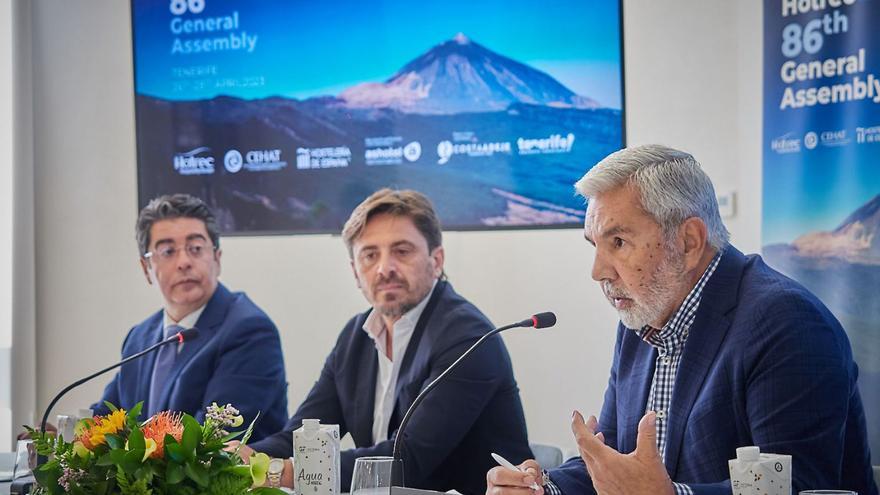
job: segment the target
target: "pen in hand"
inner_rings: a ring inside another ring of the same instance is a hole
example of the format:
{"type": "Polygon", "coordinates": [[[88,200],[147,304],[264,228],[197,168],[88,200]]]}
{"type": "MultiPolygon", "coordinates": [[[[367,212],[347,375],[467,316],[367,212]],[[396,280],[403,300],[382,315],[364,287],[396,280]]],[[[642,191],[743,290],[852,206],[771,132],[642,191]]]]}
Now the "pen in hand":
{"type": "MultiPolygon", "coordinates": [[[[500,455],[495,453],[491,453],[491,455],[496,462],[500,465],[504,467],[515,471],[520,472],[525,474],[525,472],[514,465],[506,459],[500,455]]],[[[539,490],[539,487],[536,482],[533,482],[530,487],[535,490],[539,490]]]]}

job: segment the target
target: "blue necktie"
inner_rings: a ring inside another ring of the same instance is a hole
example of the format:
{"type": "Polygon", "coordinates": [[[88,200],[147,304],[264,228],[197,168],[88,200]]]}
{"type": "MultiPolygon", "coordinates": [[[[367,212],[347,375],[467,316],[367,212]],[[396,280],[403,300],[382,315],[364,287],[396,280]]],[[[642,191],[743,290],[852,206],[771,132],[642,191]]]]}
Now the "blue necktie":
{"type": "MultiPolygon", "coordinates": [[[[174,344],[167,344],[159,349],[157,353],[150,385],[149,402],[148,412],[150,417],[161,410],[158,406],[169,375],[174,365],[177,355],[178,349],[178,345],[174,344]]],[[[165,328],[163,340],[183,330],[183,327],[176,325],[170,325],[165,328]]]]}

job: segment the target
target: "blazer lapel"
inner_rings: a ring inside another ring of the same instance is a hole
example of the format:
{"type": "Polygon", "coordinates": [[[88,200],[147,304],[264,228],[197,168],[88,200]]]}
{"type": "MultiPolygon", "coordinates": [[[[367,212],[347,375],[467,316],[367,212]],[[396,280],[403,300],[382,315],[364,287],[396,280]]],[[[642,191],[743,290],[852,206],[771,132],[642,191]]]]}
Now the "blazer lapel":
{"type": "Polygon", "coordinates": [[[666,468],[672,479],[676,478],[683,437],[693,406],[730,326],[726,314],[737,305],[739,288],[746,259],[744,255],[730,245],[725,251],[716,270],[704,288],[694,322],[690,329],[676,377],[670,409],[666,445],[666,468]]]}
{"type": "MultiPolygon", "coordinates": [[[[136,403],[141,401],[144,403],[142,409],[144,413],[149,410],[149,401],[151,380],[156,358],[155,352],[147,356],[140,358],[137,365],[138,369],[138,380],[136,386],[136,393],[130,406],[128,407],[133,407],[136,403]]],[[[146,324],[148,329],[143,344],[140,348],[141,350],[146,349],[156,344],[160,341],[163,334],[163,311],[159,311],[157,314],[150,318],[146,324]]],[[[120,403],[115,406],[122,407],[120,403]]]]}
{"type": "Polygon", "coordinates": [[[349,374],[348,378],[354,380],[353,389],[355,394],[354,403],[354,412],[353,417],[357,423],[351,424],[351,433],[358,445],[371,445],[373,441],[372,427],[374,416],[376,383],[378,372],[378,358],[375,345],[362,328],[371,310],[363,315],[355,324],[354,331],[359,342],[357,373],[354,377],[349,374]]]}
{"type": "Polygon", "coordinates": [[[430,345],[419,345],[422,339],[438,301],[448,284],[442,280],[437,282],[428,302],[425,307],[417,322],[401,362],[398,379],[395,385],[395,413],[389,427],[390,432],[396,430],[399,423],[409,404],[401,404],[401,392],[403,388],[411,384],[412,380],[404,379],[414,373],[414,364],[418,356],[429,356],[431,352],[430,345]]]}
{"type": "Polygon", "coordinates": [[[195,355],[210,342],[216,333],[216,329],[225,319],[229,307],[234,296],[222,284],[218,284],[217,288],[199,318],[195,326],[199,331],[198,337],[188,342],[184,343],[177,356],[173,367],[163,388],[158,409],[166,409],[170,407],[170,394],[182,370],[195,355]]]}
{"type": "Polygon", "coordinates": [[[618,433],[618,451],[624,453],[635,451],[637,434],[637,424],[645,412],[656,361],[656,351],[652,346],[642,341],[633,331],[620,326],[625,333],[623,338],[637,340],[634,351],[629,355],[620,357],[620,363],[618,373],[618,426],[622,429],[618,433]]]}

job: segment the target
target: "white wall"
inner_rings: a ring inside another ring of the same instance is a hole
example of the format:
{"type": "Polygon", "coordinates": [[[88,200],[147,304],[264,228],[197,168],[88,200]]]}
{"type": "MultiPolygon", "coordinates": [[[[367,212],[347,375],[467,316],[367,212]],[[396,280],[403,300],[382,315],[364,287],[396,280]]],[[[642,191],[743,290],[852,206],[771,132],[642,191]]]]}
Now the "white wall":
{"type": "MultiPolygon", "coordinates": [[[[136,191],[129,2],[37,0],[33,2],[34,109],[37,266],[38,396],[42,406],[67,382],[116,359],[125,331],[161,304],[159,294],[147,288],[138,270],[133,230],[136,213],[136,191]]],[[[759,249],[760,175],[760,2],[715,0],[625,1],[627,123],[629,143],[661,142],[691,151],[700,159],[720,190],[737,190],[739,214],[728,222],[735,243],[747,250],[759,249]]],[[[532,440],[571,446],[568,421],[572,408],[598,413],[610,363],[616,317],[589,276],[592,252],[578,229],[553,231],[446,233],[447,271],[456,288],[483,309],[498,325],[520,319],[534,311],[553,310],[559,315],[559,326],[542,334],[511,330],[506,336],[522,392],[532,440]]],[[[365,305],[353,282],[340,238],[328,236],[224,238],[223,279],[230,287],[246,291],[273,317],[281,330],[287,363],[291,410],[309,389],[342,324],[365,305]],[[307,345],[313,354],[293,360],[294,351],[307,345]]],[[[58,411],[73,410],[99,396],[103,382],[81,388],[60,403],[58,411]]]]}
{"type": "Polygon", "coordinates": [[[12,412],[11,407],[11,348],[12,344],[13,244],[13,185],[14,181],[13,154],[14,99],[13,92],[14,73],[12,69],[14,60],[12,18],[13,20],[11,3],[5,2],[0,5],[0,447],[11,445],[12,412]]]}
{"type": "Polygon", "coordinates": [[[30,48],[30,3],[9,0],[0,5],[0,81],[0,451],[12,449],[16,425],[30,423],[36,395],[34,301],[33,166],[32,115],[30,48]]]}

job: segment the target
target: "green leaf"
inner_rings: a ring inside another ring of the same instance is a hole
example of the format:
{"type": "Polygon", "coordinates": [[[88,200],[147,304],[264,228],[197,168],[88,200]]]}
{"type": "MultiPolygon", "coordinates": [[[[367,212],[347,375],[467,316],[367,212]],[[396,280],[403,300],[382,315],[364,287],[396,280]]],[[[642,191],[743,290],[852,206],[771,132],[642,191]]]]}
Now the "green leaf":
{"type": "Polygon", "coordinates": [[[187,476],[198,484],[199,486],[204,487],[208,486],[209,478],[206,468],[198,461],[190,461],[185,464],[184,469],[187,476]]]}
{"type": "Polygon", "coordinates": [[[125,441],[121,436],[113,434],[106,434],[105,437],[108,446],[112,449],[123,449],[125,445],[125,441]]]}
{"type": "Polygon", "coordinates": [[[134,449],[125,453],[123,461],[119,464],[127,474],[134,474],[141,466],[145,450],[141,449],[134,449]]]}
{"type": "Polygon", "coordinates": [[[165,475],[165,479],[168,484],[175,484],[179,483],[183,480],[185,476],[184,469],[182,465],[175,462],[168,462],[165,475]]]}
{"type": "Polygon", "coordinates": [[[112,412],[114,412],[118,410],[118,408],[113,404],[108,401],[104,401],[104,405],[112,412]]]}
{"type": "Polygon", "coordinates": [[[99,457],[96,461],[96,465],[101,466],[108,466],[117,464],[122,461],[125,453],[122,449],[116,449],[109,452],[99,457]]]}
{"type": "Polygon", "coordinates": [[[248,427],[245,431],[241,441],[241,443],[246,445],[250,438],[252,434],[255,424],[259,418],[260,412],[258,411],[255,417],[248,427]]]}
{"type": "Polygon", "coordinates": [[[144,450],[146,449],[145,441],[143,433],[140,429],[136,428],[130,432],[128,439],[128,448],[131,450],[137,449],[144,450]]]}
{"type": "Polygon", "coordinates": [[[181,463],[187,459],[184,453],[181,445],[177,443],[169,443],[167,439],[172,437],[166,436],[165,450],[166,458],[169,458],[177,462],[181,463]]]}
{"type": "Polygon", "coordinates": [[[202,426],[191,416],[185,414],[182,419],[184,426],[184,430],[181,442],[182,452],[187,459],[195,459],[195,451],[202,436],[202,426]]]}
{"type": "Polygon", "coordinates": [[[128,419],[133,421],[137,421],[141,413],[143,405],[143,401],[136,403],[136,405],[130,409],[127,415],[128,419]]]}
{"type": "Polygon", "coordinates": [[[245,432],[241,431],[236,431],[238,432],[233,432],[220,439],[220,441],[224,444],[239,437],[240,436],[245,432]]]}

